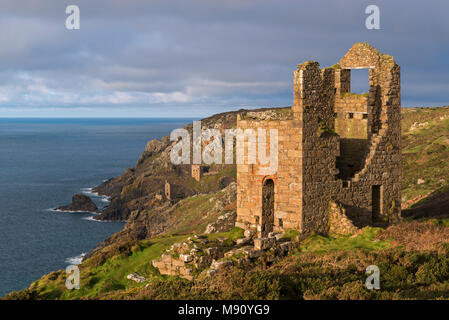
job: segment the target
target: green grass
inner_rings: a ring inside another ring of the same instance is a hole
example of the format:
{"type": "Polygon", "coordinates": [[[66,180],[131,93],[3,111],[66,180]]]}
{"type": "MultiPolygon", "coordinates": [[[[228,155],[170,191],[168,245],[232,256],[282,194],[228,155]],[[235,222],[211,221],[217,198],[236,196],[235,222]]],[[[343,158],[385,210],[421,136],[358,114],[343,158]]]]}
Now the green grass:
{"type": "Polygon", "coordinates": [[[286,230],[282,238],[287,239],[293,240],[298,236],[301,234],[298,230],[293,229],[289,229],[287,230],[286,230]]]}
{"type": "Polygon", "coordinates": [[[214,206],[214,202],[211,202],[208,200],[215,196],[215,194],[208,194],[204,195],[199,195],[195,196],[185,199],[180,202],[178,207],[173,211],[172,216],[175,220],[175,225],[171,229],[172,233],[181,234],[186,234],[203,231],[211,219],[204,219],[207,214],[214,206]]]}
{"type": "Polygon", "coordinates": [[[382,228],[374,228],[368,227],[363,229],[362,233],[354,237],[350,236],[340,236],[334,237],[330,236],[312,235],[303,242],[300,247],[300,252],[316,252],[320,253],[333,251],[336,250],[349,250],[358,249],[375,250],[384,249],[390,247],[390,241],[376,241],[375,238],[376,235],[382,228]]]}
{"type": "Polygon", "coordinates": [[[151,264],[151,260],[159,258],[162,253],[174,243],[182,241],[187,238],[187,235],[158,237],[150,240],[145,240],[133,247],[132,252],[129,256],[117,255],[108,259],[98,267],[91,266],[88,259],[80,267],[80,290],[69,290],[65,288],[65,271],[58,271],[58,279],[52,280],[45,276],[31,285],[32,290],[37,291],[40,298],[47,299],[66,299],[89,298],[97,298],[109,292],[120,290],[124,291],[145,285],[144,283],[138,284],[125,278],[129,273],[136,273],[149,279],[159,278],[163,278],[151,264]]]}
{"type": "MultiPolygon", "coordinates": [[[[150,281],[157,281],[166,279],[169,277],[161,275],[151,264],[152,260],[159,258],[163,252],[175,243],[185,241],[190,235],[185,235],[169,235],[157,237],[149,240],[143,240],[133,247],[129,255],[119,254],[105,260],[101,265],[97,266],[88,259],[79,266],[80,270],[80,290],[69,290],[65,288],[65,282],[66,276],[64,271],[53,272],[43,277],[39,280],[33,283],[30,288],[36,296],[41,299],[74,299],[87,298],[94,299],[106,296],[111,293],[115,297],[125,296],[131,292],[142,288],[146,283],[136,283],[125,278],[129,273],[136,273],[146,278],[150,281]]],[[[243,229],[234,227],[231,231],[207,235],[209,239],[215,240],[220,237],[227,238],[226,242],[232,243],[233,240],[243,237],[243,229]]]]}
{"type": "Polygon", "coordinates": [[[215,233],[209,234],[207,235],[208,239],[214,240],[220,238],[226,238],[233,241],[237,239],[242,238],[244,235],[244,230],[240,228],[236,227],[235,227],[230,231],[229,232],[215,233]]]}
{"type": "Polygon", "coordinates": [[[423,147],[422,145],[418,145],[407,149],[403,149],[402,153],[405,154],[413,154],[421,152],[421,151],[423,147]]]}
{"type": "Polygon", "coordinates": [[[441,108],[437,110],[419,110],[415,112],[405,112],[403,121],[402,150],[402,194],[405,201],[433,191],[449,183],[449,141],[449,119],[444,119],[449,113],[449,108],[441,108]],[[421,123],[428,122],[427,126],[409,132],[410,127],[414,122],[421,123]],[[424,179],[426,183],[418,185],[417,179],[424,179]],[[443,116],[443,120],[439,119],[443,116]]]}

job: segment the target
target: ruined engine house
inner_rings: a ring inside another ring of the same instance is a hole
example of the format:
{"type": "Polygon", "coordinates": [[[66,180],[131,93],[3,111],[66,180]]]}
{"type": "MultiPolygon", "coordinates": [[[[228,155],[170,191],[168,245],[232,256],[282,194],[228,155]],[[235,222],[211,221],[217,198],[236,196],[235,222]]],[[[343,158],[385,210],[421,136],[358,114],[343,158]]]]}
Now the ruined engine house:
{"type": "Polygon", "coordinates": [[[293,107],[269,119],[252,112],[243,113],[238,116],[237,127],[241,129],[278,129],[278,171],[270,176],[259,175],[260,164],[237,164],[237,217],[236,226],[258,231],[259,236],[266,236],[269,232],[296,229],[303,233],[318,232],[327,234],[336,220],[330,218],[331,209],[336,204],[343,209],[344,216],[357,227],[375,224],[389,224],[400,216],[401,152],[400,68],[392,56],[383,54],[366,43],[356,43],[338,63],[332,67],[320,69],[318,62],[308,61],[300,64],[293,74],[293,107]],[[351,69],[369,69],[369,94],[351,94],[351,69]]]}

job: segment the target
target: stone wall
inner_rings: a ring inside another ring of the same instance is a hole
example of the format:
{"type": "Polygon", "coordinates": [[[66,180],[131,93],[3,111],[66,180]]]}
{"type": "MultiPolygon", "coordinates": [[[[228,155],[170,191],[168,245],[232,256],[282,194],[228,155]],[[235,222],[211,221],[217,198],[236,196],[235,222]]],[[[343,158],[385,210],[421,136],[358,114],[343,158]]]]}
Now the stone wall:
{"type": "Polygon", "coordinates": [[[335,100],[335,110],[336,114],[335,123],[335,130],[341,138],[368,139],[368,97],[367,95],[346,94],[342,97],[335,100]]]}
{"type": "MultiPolygon", "coordinates": [[[[259,169],[267,167],[260,164],[257,158],[255,164],[248,164],[248,141],[245,145],[244,150],[238,150],[245,154],[243,164],[237,164],[237,217],[236,226],[245,229],[252,229],[261,231],[260,224],[262,221],[262,190],[263,182],[267,179],[272,178],[275,184],[274,189],[275,194],[274,201],[274,230],[294,228],[292,229],[301,229],[301,186],[298,180],[298,174],[301,170],[301,134],[299,121],[291,120],[263,120],[259,121],[251,120],[244,120],[239,116],[237,122],[237,126],[243,130],[250,129],[257,131],[257,127],[267,130],[267,141],[270,141],[269,134],[270,129],[278,129],[278,161],[279,165],[275,177],[259,174],[259,169]]],[[[267,142],[267,154],[269,154],[269,145],[267,142]]]]}
{"type": "Polygon", "coordinates": [[[391,56],[382,54],[366,43],[358,43],[340,60],[339,64],[342,69],[361,68],[370,68],[370,90],[367,103],[368,107],[368,120],[367,124],[369,149],[364,161],[363,168],[352,177],[348,184],[339,188],[334,198],[349,207],[348,214],[352,211],[372,211],[372,195],[374,186],[381,186],[380,215],[372,217],[373,222],[381,222],[388,223],[396,220],[400,214],[401,156],[401,125],[400,102],[400,69],[391,56]]]}
{"type": "Polygon", "coordinates": [[[337,158],[337,167],[339,171],[338,177],[341,179],[347,180],[354,176],[356,172],[360,171],[363,167],[366,156],[369,150],[369,145],[367,139],[355,139],[345,138],[340,140],[340,154],[337,158]]]}
{"type": "Polygon", "coordinates": [[[189,280],[193,280],[192,272],[192,268],[181,258],[176,258],[169,254],[163,254],[160,259],[152,261],[152,265],[159,270],[160,273],[164,275],[178,276],[189,280]]]}
{"type": "Polygon", "coordinates": [[[350,220],[346,214],[346,210],[341,206],[333,202],[329,203],[329,234],[344,235],[354,234],[360,230],[354,225],[353,221],[350,220]]]}
{"type": "MultiPolygon", "coordinates": [[[[318,62],[310,61],[300,64],[294,72],[292,119],[271,121],[258,119],[253,115],[250,120],[244,115],[238,116],[237,127],[243,129],[278,129],[279,143],[279,168],[276,174],[269,176],[259,174],[260,163],[249,164],[246,156],[244,164],[237,164],[237,226],[247,229],[259,229],[262,221],[262,187],[265,179],[273,179],[275,192],[274,230],[278,231],[293,228],[305,233],[314,231],[325,233],[329,231],[328,210],[330,201],[337,201],[343,205],[347,214],[362,224],[377,222],[389,223],[397,219],[400,212],[400,176],[401,170],[400,137],[400,69],[391,56],[384,55],[365,43],[356,43],[335,67],[320,69],[318,62]],[[354,68],[370,68],[370,91],[368,95],[355,95],[350,93],[350,71],[354,68]],[[378,212],[372,217],[374,189],[380,190],[378,212]]],[[[248,141],[243,148],[249,147],[248,141]]]]}
{"type": "Polygon", "coordinates": [[[335,80],[335,69],[329,68],[320,70],[318,62],[304,62],[294,73],[294,104],[292,108],[294,113],[302,123],[302,169],[298,174],[298,179],[302,186],[302,231],[309,232],[313,231],[323,233],[327,232],[328,226],[328,204],[332,197],[333,192],[337,187],[336,176],[338,172],[336,168],[336,158],[339,153],[339,138],[335,131],[335,114],[334,110],[335,92],[334,88],[335,80]]]}

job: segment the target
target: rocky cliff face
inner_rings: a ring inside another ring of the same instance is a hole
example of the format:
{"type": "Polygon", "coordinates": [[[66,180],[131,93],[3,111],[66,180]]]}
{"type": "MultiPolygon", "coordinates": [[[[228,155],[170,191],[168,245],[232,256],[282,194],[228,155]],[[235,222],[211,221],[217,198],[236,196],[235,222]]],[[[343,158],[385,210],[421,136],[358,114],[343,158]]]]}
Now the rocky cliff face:
{"type": "Polygon", "coordinates": [[[56,210],[74,212],[91,212],[98,213],[99,211],[97,207],[90,197],[80,194],[75,194],[72,198],[72,203],[66,206],[63,206],[56,208],[56,210]]]}
{"type": "MultiPolygon", "coordinates": [[[[133,211],[143,211],[149,208],[157,208],[166,206],[156,195],[164,190],[165,181],[169,182],[176,194],[171,200],[172,205],[180,200],[197,194],[215,192],[219,191],[235,180],[235,165],[217,165],[205,166],[206,175],[199,183],[192,178],[190,165],[173,165],[170,161],[170,152],[175,142],[171,142],[167,135],[160,140],[153,140],[148,142],[144,151],[133,168],[128,168],[121,176],[110,179],[94,189],[98,194],[111,197],[111,202],[96,219],[103,220],[127,220],[133,211]]],[[[235,128],[238,113],[247,110],[240,110],[232,112],[221,113],[201,120],[203,130],[209,128],[219,129],[223,134],[225,129],[235,128]]],[[[269,112],[273,109],[259,109],[252,112],[269,112]]],[[[192,133],[193,124],[183,127],[192,133]]],[[[289,108],[282,108],[277,110],[289,110],[289,108]]]]}
{"type": "MultiPolygon", "coordinates": [[[[235,169],[224,165],[214,165],[204,168],[212,173],[199,182],[195,181],[191,176],[191,165],[173,165],[170,161],[170,152],[175,142],[171,142],[167,135],[160,140],[153,140],[147,143],[145,150],[133,168],[128,168],[121,176],[108,180],[94,189],[99,194],[111,197],[111,202],[96,219],[103,220],[127,220],[133,212],[141,212],[152,208],[156,212],[163,210],[167,205],[166,201],[158,196],[164,189],[165,181],[169,182],[173,191],[169,203],[173,204],[182,199],[198,194],[218,191],[235,180],[235,169]]],[[[222,130],[235,126],[237,112],[228,112],[210,117],[202,120],[202,127],[222,130]]],[[[192,123],[184,128],[192,132],[192,123]]]]}
{"type": "MultiPolygon", "coordinates": [[[[110,179],[94,189],[98,194],[110,197],[111,203],[94,219],[105,220],[126,220],[127,222],[123,230],[113,235],[98,246],[89,256],[101,249],[112,244],[125,243],[153,237],[164,232],[179,232],[183,233],[189,231],[204,232],[210,223],[209,230],[222,231],[234,227],[236,192],[236,171],[235,165],[211,165],[204,168],[207,173],[198,181],[191,177],[191,165],[172,165],[170,159],[170,151],[174,144],[167,135],[161,139],[148,142],[144,151],[134,167],[128,169],[118,177],[110,179]],[[172,192],[171,199],[167,199],[164,194],[165,181],[170,183],[172,192]],[[218,217],[226,215],[217,223],[218,217]]],[[[218,114],[208,118],[201,120],[203,130],[209,128],[219,129],[223,134],[226,128],[235,128],[238,111],[218,114]]],[[[183,127],[192,133],[192,124],[183,127]]]]}

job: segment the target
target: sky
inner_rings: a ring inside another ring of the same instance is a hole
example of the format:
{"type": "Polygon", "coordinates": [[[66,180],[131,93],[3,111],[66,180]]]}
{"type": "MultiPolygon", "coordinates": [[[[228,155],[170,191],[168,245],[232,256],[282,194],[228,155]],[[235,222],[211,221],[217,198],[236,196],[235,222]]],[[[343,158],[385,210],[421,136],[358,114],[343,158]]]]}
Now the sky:
{"type": "MultiPolygon", "coordinates": [[[[368,42],[383,53],[391,54],[401,67],[402,105],[406,107],[449,105],[449,2],[445,0],[420,1],[408,0],[319,0],[269,0],[106,0],[102,1],[58,0],[0,0],[0,117],[202,117],[221,112],[246,108],[289,106],[292,102],[292,73],[298,64],[307,60],[316,60],[323,68],[335,64],[355,42],[368,42]],[[368,30],[365,26],[366,15],[365,10],[368,5],[377,5],[380,10],[380,30],[368,30]],[[66,29],[66,8],[70,5],[77,5],[80,10],[80,30],[66,29]]],[[[363,76],[354,76],[354,89],[362,88],[368,80],[363,76]]]]}

